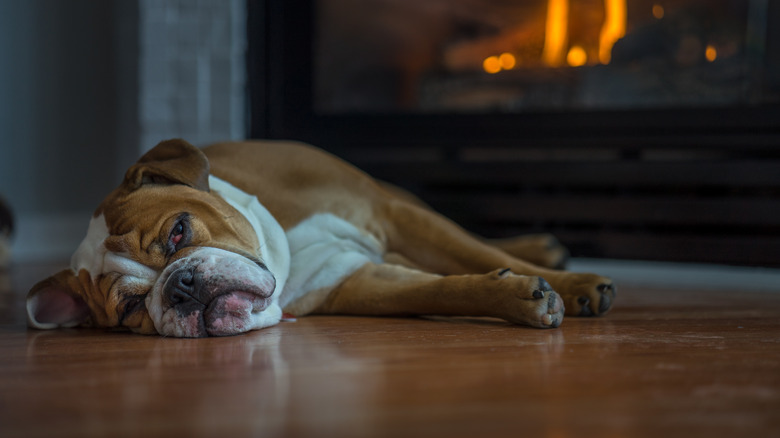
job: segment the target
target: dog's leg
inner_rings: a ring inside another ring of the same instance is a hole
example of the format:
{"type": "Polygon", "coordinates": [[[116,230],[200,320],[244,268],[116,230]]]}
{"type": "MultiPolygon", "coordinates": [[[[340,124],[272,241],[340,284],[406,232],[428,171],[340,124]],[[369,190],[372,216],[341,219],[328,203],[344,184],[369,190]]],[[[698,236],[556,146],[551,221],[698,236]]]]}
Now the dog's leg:
{"type": "MultiPolygon", "coordinates": [[[[532,234],[500,239],[482,239],[485,243],[499,248],[514,257],[542,267],[553,269],[564,269],[569,257],[569,252],[552,234],[532,234]]],[[[388,183],[379,181],[380,186],[394,196],[417,207],[430,211],[435,212],[430,206],[410,192],[388,183]]],[[[410,264],[405,259],[401,264],[405,266],[410,264]]],[[[388,260],[389,263],[395,260],[388,260]]]]}
{"type": "Polygon", "coordinates": [[[616,290],[611,279],[593,274],[575,273],[546,269],[518,259],[495,247],[484,243],[444,217],[409,203],[399,201],[388,203],[386,214],[392,219],[387,222],[388,250],[400,254],[425,271],[448,275],[484,273],[496,269],[509,268],[515,274],[543,276],[563,298],[566,308],[566,314],[584,316],[601,315],[609,310],[614,300],[616,290]]]}
{"type": "Polygon", "coordinates": [[[514,237],[497,239],[485,239],[486,243],[495,246],[514,257],[534,264],[543,267],[553,269],[564,269],[569,258],[569,251],[551,234],[543,233],[541,234],[531,234],[514,237]]]}
{"type": "Polygon", "coordinates": [[[498,270],[485,274],[440,276],[397,265],[368,263],[341,283],[313,313],[365,315],[435,315],[458,316],[487,316],[501,318],[514,323],[542,328],[557,327],[563,321],[564,306],[561,298],[543,278],[535,276],[522,276],[511,273],[508,269],[498,270]]]}

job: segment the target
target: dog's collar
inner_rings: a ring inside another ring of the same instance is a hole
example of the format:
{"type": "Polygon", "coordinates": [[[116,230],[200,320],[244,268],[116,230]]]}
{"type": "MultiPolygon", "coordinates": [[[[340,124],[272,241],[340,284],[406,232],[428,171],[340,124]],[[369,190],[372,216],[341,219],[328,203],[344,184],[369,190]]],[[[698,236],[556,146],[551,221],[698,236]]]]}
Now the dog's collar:
{"type": "Polygon", "coordinates": [[[241,190],[229,183],[210,174],[209,179],[210,189],[215,192],[245,217],[254,229],[264,256],[263,261],[276,279],[276,286],[273,295],[277,300],[284,288],[290,271],[290,253],[288,241],[284,230],[269,211],[260,203],[256,197],[241,190]]]}

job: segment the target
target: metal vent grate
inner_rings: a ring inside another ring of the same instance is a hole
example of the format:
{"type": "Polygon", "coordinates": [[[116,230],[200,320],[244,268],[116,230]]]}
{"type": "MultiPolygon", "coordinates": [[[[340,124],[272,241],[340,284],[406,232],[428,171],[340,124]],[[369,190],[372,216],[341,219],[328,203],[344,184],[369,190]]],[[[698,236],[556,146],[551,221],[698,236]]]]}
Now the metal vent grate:
{"type": "Polygon", "coordinates": [[[627,154],[595,149],[590,155],[585,148],[568,155],[565,150],[547,151],[540,149],[467,149],[440,154],[440,160],[431,159],[435,154],[428,152],[428,160],[403,162],[396,149],[393,160],[382,159],[382,152],[363,148],[358,155],[346,158],[376,177],[395,183],[415,193],[436,209],[470,230],[491,237],[496,237],[542,231],[555,233],[570,248],[575,256],[718,263],[749,265],[780,266],[780,157],[742,153],[737,155],[715,150],[633,150],[627,154]]]}

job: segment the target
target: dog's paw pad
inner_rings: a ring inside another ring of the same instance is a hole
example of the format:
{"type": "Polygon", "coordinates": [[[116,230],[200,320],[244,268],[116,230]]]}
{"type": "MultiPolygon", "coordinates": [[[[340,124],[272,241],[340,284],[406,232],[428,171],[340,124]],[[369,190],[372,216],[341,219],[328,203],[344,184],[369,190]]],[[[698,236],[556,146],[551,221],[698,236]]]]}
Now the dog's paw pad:
{"type": "Polygon", "coordinates": [[[553,324],[557,322],[557,318],[552,314],[548,313],[544,315],[543,314],[542,320],[543,324],[554,327],[558,326],[553,324]]]}
{"type": "Polygon", "coordinates": [[[616,295],[616,290],[613,285],[606,285],[607,287],[603,289],[600,288],[601,295],[599,305],[599,313],[602,314],[606,312],[611,308],[613,300],[616,295]]]}
{"type": "Polygon", "coordinates": [[[577,308],[573,313],[577,316],[584,316],[586,317],[602,315],[609,311],[613,304],[616,294],[616,289],[613,283],[600,283],[591,289],[587,295],[581,295],[576,297],[577,308]]]}
{"type": "Polygon", "coordinates": [[[547,313],[543,315],[541,320],[543,325],[554,328],[560,326],[561,322],[562,322],[564,310],[563,301],[559,295],[553,291],[550,291],[547,303],[547,313]]]}

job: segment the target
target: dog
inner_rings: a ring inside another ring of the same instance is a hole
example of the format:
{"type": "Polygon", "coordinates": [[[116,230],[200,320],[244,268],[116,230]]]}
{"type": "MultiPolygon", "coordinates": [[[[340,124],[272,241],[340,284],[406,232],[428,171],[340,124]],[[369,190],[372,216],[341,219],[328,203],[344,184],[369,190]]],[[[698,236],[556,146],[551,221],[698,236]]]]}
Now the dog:
{"type": "Polygon", "coordinates": [[[565,315],[596,316],[605,314],[614,302],[616,289],[611,279],[603,276],[552,269],[521,260],[517,255],[530,252],[536,259],[555,264],[563,249],[546,238],[547,248],[536,238],[491,242],[475,237],[407,193],[377,180],[320,149],[296,142],[258,141],[219,143],[200,149],[179,138],[161,142],[129,168],[122,183],[103,200],[91,218],[86,236],[73,255],[70,267],[32,286],[26,301],[29,327],[40,329],[81,326],[129,329],[138,333],[177,337],[198,337],[234,335],[278,324],[285,313],[297,316],[321,314],[408,316],[425,315],[494,317],[530,327],[555,328],[561,324],[565,315]]]}

